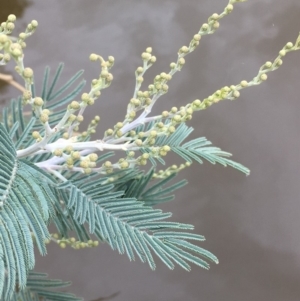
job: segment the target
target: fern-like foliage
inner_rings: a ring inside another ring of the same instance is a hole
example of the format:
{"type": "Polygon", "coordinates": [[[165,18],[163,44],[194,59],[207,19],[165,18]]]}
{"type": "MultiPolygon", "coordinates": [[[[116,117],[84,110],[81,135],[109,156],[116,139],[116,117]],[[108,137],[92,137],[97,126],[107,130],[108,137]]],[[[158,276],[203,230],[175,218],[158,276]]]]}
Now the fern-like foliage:
{"type": "MultiPolygon", "coordinates": [[[[185,123],[181,123],[178,127],[174,133],[168,136],[164,135],[160,137],[156,140],[155,146],[162,146],[166,145],[170,146],[171,150],[182,158],[187,162],[191,162],[195,161],[202,164],[204,159],[205,160],[213,164],[219,163],[224,166],[230,166],[248,175],[251,171],[249,169],[241,164],[229,159],[233,154],[224,151],[217,147],[213,146],[211,142],[204,137],[197,138],[183,143],[189,136],[194,130],[192,127],[188,127],[185,123]]],[[[151,123],[146,126],[140,126],[136,132],[147,131],[152,125],[151,123]]],[[[151,157],[150,159],[153,165],[156,166],[156,162],[154,157],[151,157]]],[[[157,159],[160,163],[165,164],[164,160],[160,157],[155,159],[157,159]]],[[[150,152],[146,147],[142,150],[145,152],[150,152]]]]}
{"type": "MultiPolygon", "coordinates": [[[[205,259],[217,263],[218,259],[211,253],[187,241],[188,240],[194,240],[203,241],[205,237],[185,231],[194,229],[192,225],[166,221],[167,218],[171,217],[171,213],[164,213],[159,209],[154,209],[143,202],[143,198],[154,202],[156,197],[167,195],[167,190],[162,190],[157,186],[144,191],[153,175],[153,170],[147,174],[137,174],[133,170],[134,180],[128,179],[128,175],[124,174],[125,179],[119,178],[119,182],[116,186],[123,186],[126,190],[120,190],[115,188],[114,184],[107,182],[107,178],[102,178],[95,181],[88,181],[74,184],[70,181],[60,184],[59,187],[62,198],[73,219],[81,224],[87,223],[89,227],[89,232],[95,235],[101,239],[107,241],[114,250],[118,250],[121,254],[126,253],[130,260],[134,260],[136,253],[142,262],[148,262],[151,268],[155,269],[155,264],[152,253],[154,253],[172,270],[176,264],[187,270],[191,270],[188,261],[204,268],[208,269],[209,265],[205,259]]],[[[171,191],[176,187],[172,186],[171,191]]]]}
{"type": "Polygon", "coordinates": [[[46,224],[55,213],[53,203],[56,200],[51,192],[50,186],[51,178],[46,174],[38,169],[29,162],[22,160],[17,160],[15,147],[4,126],[0,123],[0,199],[1,203],[0,214],[0,297],[5,300],[9,300],[16,286],[22,289],[26,286],[28,271],[32,269],[35,263],[33,242],[35,242],[39,251],[42,255],[46,254],[45,240],[50,237],[46,224]]]}
{"type": "MultiPolygon", "coordinates": [[[[14,301],[80,301],[84,299],[79,298],[72,294],[58,291],[62,288],[68,287],[72,283],[59,280],[53,279],[47,279],[47,274],[34,272],[30,271],[28,276],[26,288],[21,290],[17,290],[12,296],[11,300],[14,301]]],[[[0,298],[0,301],[7,301],[7,299],[0,298]]]]}

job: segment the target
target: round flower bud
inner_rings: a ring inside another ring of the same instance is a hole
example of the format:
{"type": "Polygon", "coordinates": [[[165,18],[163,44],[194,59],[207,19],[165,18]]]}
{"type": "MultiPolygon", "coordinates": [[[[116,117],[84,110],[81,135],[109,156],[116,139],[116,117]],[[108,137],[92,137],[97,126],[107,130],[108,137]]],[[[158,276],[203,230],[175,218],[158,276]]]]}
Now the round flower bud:
{"type": "Polygon", "coordinates": [[[92,169],[90,168],[85,168],[84,171],[85,174],[90,174],[92,171],[92,169]]]}
{"type": "Polygon", "coordinates": [[[108,129],[106,132],[107,135],[112,135],[114,131],[112,129],[108,129]]]}
{"type": "Polygon", "coordinates": [[[71,155],[72,159],[76,160],[80,159],[81,156],[79,151],[75,151],[71,153],[71,155]]]}
{"type": "Polygon", "coordinates": [[[143,158],[141,159],[149,159],[150,155],[148,153],[144,153],[141,157],[143,158]]]}
{"type": "Polygon", "coordinates": [[[159,153],[161,156],[166,156],[167,154],[168,153],[162,150],[160,150],[159,153]]]}
{"type": "Polygon", "coordinates": [[[50,113],[51,112],[47,109],[45,109],[41,112],[44,114],[45,114],[49,115],[50,113]]]}
{"type": "Polygon", "coordinates": [[[228,4],[225,9],[227,13],[228,12],[231,12],[233,9],[233,5],[232,4],[228,4]]]}
{"type": "Polygon", "coordinates": [[[233,90],[233,95],[236,99],[237,98],[240,96],[240,92],[236,90],[234,92],[233,90]]]}
{"type": "Polygon", "coordinates": [[[84,118],[82,115],[78,115],[80,116],[77,116],[76,120],[79,122],[81,122],[85,119],[84,118]]]}
{"type": "Polygon", "coordinates": [[[173,118],[174,121],[176,122],[180,122],[181,120],[181,116],[179,115],[175,115],[173,118]]]}
{"type": "Polygon", "coordinates": [[[206,23],[204,23],[201,27],[202,30],[205,31],[209,28],[209,25],[206,23]]]}
{"type": "Polygon", "coordinates": [[[135,156],[135,152],[134,151],[130,151],[129,153],[128,151],[128,157],[132,157],[131,158],[135,156]]]}
{"type": "Polygon", "coordinates": [[[98,57],[98,55],[93,53],[89,55],[91,56],[89,57],[90,61],[97,61],[98,57]]]}
{"type": "Polygon", "coordinates": [[[162,113],[162,117],[166,118],[167,116],[168,118],[169,112],[167,111],[163,111],[162,113]]]}
{"type": "Polygon", "coordinates": [[[185,60],[182,56],[178,61],[179,65],[184,65],[185,64],[185,60]]]}
{"type": "Polygon", "coordinates": [[[90,161],[95,162],[97,161],[98,157],[99,156],[95,153],[93,153],[89,155],[89,157],[90,161]]]}
{"type": "Polygon", "coordinates": [[[138,78],[136,79],[138,83],[142,83],[144,79],[143,78],[142,76],[138,76],[140,77],[136,77],[138,78]]]}
{"type": "Polygon", "coordinates": [[[155,56],[151,56],[150,61],[151,63],[155,63],[156,61],[156,57],[155,56]]]}
{"type": "Polygon", "coordinates": [[[15,22],[16,20],[16,16],[14,14],[10,14],[7,19],[7,20],[11,22],[15,22]]]}
{"type": "Polygon", "coordinates": [[[0,35],[0,43],[3,44],[7,42],[8,40],[8,39],[7,35],[3,34],[4,35],[0,35]]]}
{"type": "Polygon", "coordinates": [[[211,17],[211,19],[216,20],[218,20],[219,16],[217,13],[214,13],[211,17]]]}
{"type": "Polygon", "coordinates": [[[167,84],[165,84],[162,86],[162,90],[165,92],[167,92],[169,88],[167,84]]]}
{"type": "Polygon", "coordinates": [[[135,111],[131,111],[129,114],[129,117],[133,119],[136,115],[135,111]]]}
{"type": "Polygon", "coordinates": [[[101,72],[101,76],[102,78],[106,78],[108,76],[109,72],[106,70],[102,70],[101,72]]]}
{"type": "Polygon", "coordinates": [[[35,28],[38,26],[38,22],[36,20],[32,20],[31,23],[32,27],[35,28]]]}
{"type": "Polygon", "coordinates": [[[54,156],[61,157],[63,153],[62,149],[57,149],[53,151],[54,156]]]}
{"type": "Polygon", "coordinates": [[[27,35],[23,32],[19,34],[19,38],[23,40],[25,40],[26,36],[27,35]]]}
{"type": "Polygon", "coordinates": [[[89,167],[92,168],[96,167],[96,162],[89,162],[89,167]]]}
{"type": "Polygon", "coordinates": [[[280,58],[276,63],[277,66],[281,66],[283,62],[280,58]]]}
{"type": "Polygon", "coordinates": [[[163,128],[164,127],[164,123],[163,122],[159,122],[157,125],[158,128],[163,128]]]}
{"type": "Polygon", "coordinates": [[[12,55],[16,57],[18,57],[22,55],[22,51],[19,49],[15,49],[12,51],[12,55]]]}
{"type": "Polygon", "coordinates": [[[43,124],[44,123],[48,122],[49,118],[50,117],[46,114],[42,113],[40,116],[40,120],[43,124]]]}
{"type": "Polygon", "coordinates": [[[106,161],[104,164],[104,167],[109,168],[113,165],[112,164],[110,161],[106,161]]]}
{"type": "Polygon", "coordinates": [[[201,37],[201,35],[199,34],[195,34],[193,38],[194,38],[195,41],[200,41],[201,37]]]}
{"type": "Polygon", "coordinates": [[[89,100],[89,94],[87,93],[83,93],[81,96],[81,100],[85,102],[89,100]]]}
{"type": "Polygon", "coordinates": [[[66,164],[69,166],[73,166],[74,162],[72,158],[70,157],[66,159],[66,164]]]}
{"type": "Polygon", "coordinates": [[[32,95],[30,91],[29,90],[25,90],[23,93],[23,98],[24,100],[28,100],[31,99],[32,95]]]}
{"type": "Polygon", "coordinates": [[[267,80],[267,74],[263,73],[265,74],[261,74],[260,79],[263,81],[267,80]]]}
{"type": "Polygon", "coordinates": [[[109,56],[108,59],[108,60],[111,64],[114,63],[115,60],[113,56],[109,56]]]}
{"type": "Polygon", "coordinates": [[[142,160],[139,161],[139,164],[142,165],[146,165],[147,164],[147,160],[142,159],[142,160]]]}
{"type": "Polygon", "coordinates": [[[106,79],[107,79],[108,82],[111,82],[113,79],[113,75],[110,73],[109,73],[106,79]]]}
{"type": "Polygon", "coordinates": [[[188,53],[189,52],[189,48],[186,46],[182,46],[180,50],[180,51],[184,53],[188,53]]]}
{"type": "Polygon", "coordinates": [[[214,21],[213,27],[214,29],[218,29],[220,27],[220,23],[216,21],[215,23],[214,21]]]}
{"type": "Polygon", "coordinates": [[[137,133],[133,130],[132,129],[129,133],[131,137],[134,137],[136,134],[137,133]]]}
{"type": "Polygon", "coordinates": [[[141,66],[137,68],[136,71],[138,73],[142,73],[144,71],[143,66],[142,68],[141,66]]]}
{"type": "Polygon", "coordinates": [[[41,137],[39,132],[37,131],[33,131],[32,133],[32,137],[35,139],[37,139],[41,137]]]}
{"type": "Polygon", "coordinates": [[[139,132],[138,135],[139,138],[143,138],[145,135],[145,133],[143,132],[139,132]]]}
{"type": "Polygon", "coordinates": [[[248,86],[248,82],[246,80],[242,80],[244,81],[241,81],[240,85],[243,87],[247,87],[248,86]]]}
{"type": "Polygon", "coordinates": [[[97,240],[93,241],[93,246],[96,247],[99,245],[99,241],[95,241],[97,240]]]}
{"type": "Polygon", "coordinates": [[[23,76],[26,78],[31,78],[33,75],[33,70],[30,68],[25,68],[23,71],[23,76]]]}
{"type": "Polygon", "coordinates": [[[171,150],[170,146],[166,145],[162,147],[162,150],[166,152],[169,152],[171,150]]]}
{"type": "Polygon", "coordinates": [[[38,106],[42,106],[43,104],[44,103],[42,98],[40,97],[35,97],[34,100],[34,105],[38,106]]]}
{"type": "Polygon", "coordinates": [[[141,56],[143,60],[147,60],[147,61],[151,58],[151,54],[146,52],[143,52],[141,56]]]}
{"type": "Polygon", "coordinates": [[[142,146],[143,143],[141,139],[137,139],[136,138],[135,143],[137,146],[142,146]]]}
{"type": "Polygon", "coordinates": [[[6,62],[10,61],[11,57],[8,53],[5,53],[3,57],[4,61],[6,62]]]}
{"type": "Polygon", "coordinates": [[[89,105],[93,105],[94,103],[94,99],[90,98],[86,101],[85,102],[89,105]]]}
{"type": "Polygon", "coordinates": [[[64,242],[60,242],[59,245],[62,249],[65,249],[66,247],[66,243],[64,242]]]}
{"type": "Polygon", "coordinates": [[[171,70],[172,69],[176,68],[176,63],[172,62],[170,65],[171,70]]]}
{"type": "Polygon", "coordinates": [[[279,55],[281,56],[285,56],[286,55],[286,51],[285,50],[281,50],[280,52],[279,50],[279,55]]]}
{"type": "Polygon", "coordinates": [[[68,133],[66,132],[65,132],[62,137],[65,139],[68,139],[69,137],[68,133]]]}
{"type": "Polygon", "coordinates": [[[80,104],[76,101],[72,101],[70,105],[70,108],[76,110],[80,108],[80,104]]]}
{"type": "Polygon", "coordinates": [[[151,47],[147,47],[146,50],[147,53],[152,53],[152,48],[151,47]]]}
{"type": "Polygon", "coordinates": [[[150,132],[150,136],[152,137],[156,137],[157,135],[157,131],[153,130],[150,132]]]}
{"type": "Polygon", "coordinates": [[[129,167],[129,163],[127,161],[123,161],[125,162],[120,163],[120,167],[123,169],[125,169],[129,167]]]}
{"type": "Polygon", "coordinates": [[[193,109],[191,107],[187,109],[186,112],[186,113],[190,115],[193,114],[193,109]]]}
{"type": "Polygon", "coordinates": [[[115,128],[118,128],[119,129],[123,127],[123,123],[122,122],[118,122],[115,126],[115,128]]]}
{"type": "Polygon", "coordinates": [[[12,31],[15,27],[14,23],[10,22],[8,22],[6,26],[6,29],[10,31],[12,31]]]}
{"type": "Polygon", "coordinates": [[[264,66],[267,68],[270,68],[272,66],[272,62],[268,61],[267,61],[264,66]]]}
{"type": "Polygon", "coordinates": [[[174,133],[176,130],[177,129],[173,126],[170,126],[168,129],[168,130],[170,133],[174,133]]]}
{"type": "Polygon", "coordinates": [[[79,163],[80,167],[81,167],[85,169],[89,167],[89,161],[87,160],[84,160],[80,161],[80,165],[79,163]]]}
{"type": "Polygon", "coordinates": [[[288,49],[291,49],[293,47],[293,43],[292,42],[288,42],[285,47],[288,49]]]}
{"type": "Polygon", "coordinates": [[[68,119],[68,121],[72,122],[76,119],[76,115],[72,114],[71,114],[68,119]]]}
{"type": "Polygon", "coordinates": [[[178,111],[177,107],[172,107],[171,110],[172,113],[176,113],[178,111]]]}
{"type": "Polygon", "coordinates": [[[93,79],[92,82],[91,82],[93,86],[98,84],[98,79],[93,79]]]}
{"type": "Polygon", "coordinates": [[[117,137],[120,138],[123,136],[123,135],[122,131],[118,130],[116,133],[117,137]]]}
{"type": "Polygon", "coordinates": [[[153,138],[149,140],[148,144],[150,145],[154,145],[156,141],[154,138],[153,138]]]}

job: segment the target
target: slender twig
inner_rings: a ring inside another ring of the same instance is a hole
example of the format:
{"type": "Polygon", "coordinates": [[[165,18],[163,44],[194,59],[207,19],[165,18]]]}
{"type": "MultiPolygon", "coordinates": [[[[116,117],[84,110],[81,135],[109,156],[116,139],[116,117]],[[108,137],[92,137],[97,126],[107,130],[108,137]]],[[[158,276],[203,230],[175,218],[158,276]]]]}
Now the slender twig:
{"type": "Polygon", "coordinates": [[[26,90],[24,87],[13,79],[13,76],[6,74],[0,73],[0,80],[4,81],[11,85],[20,91],[23,92],[26,90]]]}

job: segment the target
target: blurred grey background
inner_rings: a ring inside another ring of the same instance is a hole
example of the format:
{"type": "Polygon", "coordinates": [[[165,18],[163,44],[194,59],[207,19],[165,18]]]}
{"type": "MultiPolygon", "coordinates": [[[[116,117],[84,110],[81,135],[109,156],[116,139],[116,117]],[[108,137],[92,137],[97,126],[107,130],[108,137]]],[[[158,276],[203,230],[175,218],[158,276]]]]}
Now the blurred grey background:
{"type": "MultiPolygon", "coordinates": [[[[179,177],[188,179],[189,185],[177,193],[175,202],[164,205],[162,209],[174,212],[173,220],[194,224],[196,233],[205,235],[208,240],[200,245],[215,253],[220,258],[220,265],[212,265],[210,272],[194,267],[190,273],[177,269],[170,271],[158,261],[158,269],[154,273],[147,265],[137,262],[131,263],[125,255],[120,255],[110,249],[108,245],[78,251],[70,249],[62,250],[54,245],[49,245],[49,255],[45,258],[38,257],[37,270],[49,273],[51,277],[73,280],[72,291],[88,300],[96,299],[120,291],[115,301],[182,301],[257,301],[300,301],[300,142],[299,138],[300,118],[300,98],[299,94],[300,72],[300,51],[286,56],[282,67],[269,75],[268,81],[262,85],[243,90],[239,99],[233,102],[225,101],[195,115],[190,124],[195,128],[194,137],[205,136],[217,146],[234,154],[233,158],[251,168],[251,175],[247,177],[235,170],[205,163],[202,167],[196,164],[181,173],[179,177]]],[[[29,2],[12,0],[1,0],[1,18],[12,12],[20,16],[16,28],[21,31],[30,20],[37,19],[40,25],[34,36],[28,39],[25,64],[35,70],[37,85],[41,83],[42,73],[46,64],[55,69],[59,62],[64,61],[66,65],[64,76],[66,80],[79,69],[86,69],[84,77],[89,81],[98,74],[98,66],[88,61],[89,54],[93,51],[104,56],[113,55],[117,60],[112,72],[115,78],[111,87],[104,91],[97,104],[88,111],[86,116],[100,115],[102,119],[98,130],[99,134],[122,118],[134,88],[134,70],[141,64],[140,55],[147,46],[152,46],[159,62],[148,72],[148,83],[158,73],[167,70],[170,62],[175,60],[177,49],[188,42],[212,13],[221,12],[227,0],[57,0],[33,0],[29,2]]],[[[156,108],[158,112],[171,106],[184,104],[197,98],[202,99],[224,85],[234,84],[244,79],[251,79],[265,61],[273,59],[286,42],[295,40],[300,29],[300,0],[253,0],[235,6],[233,13],[222,21],[220,29],[214,35],[204,37],[199,48],[187,58],[186,67],[171,81],[169,93],[161,99],[156,108]]],[[[3,86],[0,100],[4,101],[19,94],[16,90],[3,86]]],[[[174,156],[169,163],[179,163],[179,158],[174,156]]],[[[1,70],[9,73],[12,69],[12,65],[1,70]]]]}

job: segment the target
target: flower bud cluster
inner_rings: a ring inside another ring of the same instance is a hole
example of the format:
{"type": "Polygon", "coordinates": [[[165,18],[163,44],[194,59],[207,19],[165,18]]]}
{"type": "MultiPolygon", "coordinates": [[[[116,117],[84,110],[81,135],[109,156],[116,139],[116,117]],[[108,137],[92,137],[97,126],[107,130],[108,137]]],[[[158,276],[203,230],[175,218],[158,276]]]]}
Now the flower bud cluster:
{"type": "MultiPolygon", "coordinates": [[[[96,128],[100,120],[100,118],[97,114],[91,121],[88,126],[87,130],[79,134],[78,139],[79,140],[84,140],[89,136],[96,133],[96,128]]],[[[80,122],[82,122],[78,120],[79,115],[77,118],[77,121],[80,122]]]]}
{"type": "MultiPolygon", "coordinates": [[[[114,64],[114,60],[115,61],[113,56],[109,56],[107,61],[106,61],[99,55],[93,53],[93,54],[90,55],[90,59],[91,61],[95,61],[99,60],[100,62],[101,67],[101,71],[100,75],[98,79],[93,79],[92,84],[92,89],[93,93],[91,94],[97,94],[97,91],[101,91],[100,90],[108,87],[111,83],[113,79],[113,76],[109,71],[114,64]]],[[[100,96],[100,95],[101,94],[97,95],[100,96]]]]}
{"type": "Polygon", "coordinates": [[[86,242],[84,242],[76,240],[77,239],[73,237],[69,238],[61,238],[59,234],[57,233],[55,233],[51,235],[51,239],[46,241],[47,244],[51,242],[52,241],[56,242],[62,249],[64,249],[68,246],[69,246],[75,249],[80,249],[90,247],[96,247],[99,245],[99,241],[95,240],[89,240],[86,242]]]}
{"type": "Polygon", "coordinates": [[[156,173],[153,174],[153,178],[156,179],[164,179],[168,177],[172,174],[177,173],[185,168],[190,166],[192,164],[189,162],[184,163],[186,164],[180,164],[179,166],[177,165],[173,165],[169,167],[165,170],[160,170],[156,173]]]}
{"type": "Polygon", "coordinates": [[[64,167],[68,169],[73,169],[74,166],[79,166],[81,171],[87,174],[91,173],[93,168],[95,168],[98,157],[97,153],[92,153],[86,156],[82,156],[79,151],[74,150],[72,144],[71,144],[62,149],[56,149],[53,151],[53,155],[59,157],[64,157],[65,161],[65,163],[64,167]]]}
{"type": "MultiPolygon", "coordinates": [[[[13,58],[17,62],[23,59],[23,50],[26,46],[25,39],[34,32],[38,25],[37,21],[34,20],[29,23],[26,29],[26,32],[20,33],[19,37],[17,40],[10,38],[9,34],[11,34],[15,27],[16,16],[12,14],[8,16],[8,17],[6,22],[2,22],[0,26],[0,50],[3,50],[4,54],[0,53],[0,64],[5,64],[13,58]]],[[[17,64],[16,70],[22,77],[24,71],[21,64],[17,64]]],[[[24,77],[28,79],[30,76],[24,77]]],[[[26,70],[24,74],[27,74],[26,70]]]]}

